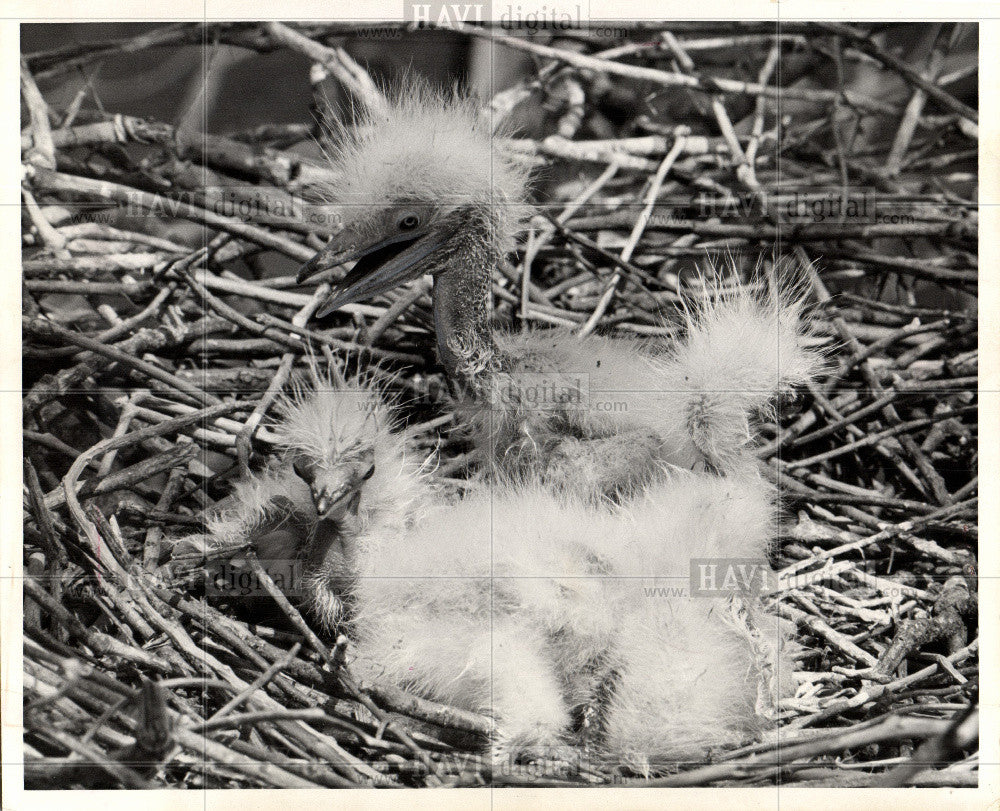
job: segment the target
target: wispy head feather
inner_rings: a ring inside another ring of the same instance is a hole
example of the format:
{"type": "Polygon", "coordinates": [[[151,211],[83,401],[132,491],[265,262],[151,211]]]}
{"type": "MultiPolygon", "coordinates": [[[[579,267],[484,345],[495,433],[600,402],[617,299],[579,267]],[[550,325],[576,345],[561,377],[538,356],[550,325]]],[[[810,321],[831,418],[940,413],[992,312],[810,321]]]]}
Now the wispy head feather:
{"type": "Polygon", "coordinates": [[[282,395],[276,403],[277,416],[271,428],[284,448],[304,453],[318,461],[340,458],[364,446],[373,447],[379,436],[392,430],[393,420],[383,390],[384,381],[377,371],[345,378],[337,368],[320,373],[316,364],[311,363],[313,382],[295,384],[289,393],[282,395]]]}
{"type": "Polygon", "coordinates": [[[477,101],[454,90],[435,89],[425,82],[411,78],[386,95],[390,98],[385,109],[361,111],[353,127],[334,124],[333,140],[338,144],[329,159],[339,180],[324,190],[330,204],[342,206],[378,206],[397,201],[426,201],[445,206],[475,204],[519,208],[525,199],[528,167],[512,153],[501,147],[506,133],[493,134],[488,118],[481,115],[477,101]]]}

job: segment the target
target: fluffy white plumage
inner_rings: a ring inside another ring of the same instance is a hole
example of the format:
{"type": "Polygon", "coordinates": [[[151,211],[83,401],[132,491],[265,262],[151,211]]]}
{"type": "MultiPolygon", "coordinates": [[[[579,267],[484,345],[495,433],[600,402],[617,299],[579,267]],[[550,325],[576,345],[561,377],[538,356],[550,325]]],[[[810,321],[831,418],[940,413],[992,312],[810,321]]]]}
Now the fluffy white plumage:
{"type": "Polygon", "coordinates": [[[357,535],[357,576],[352,588],[356,642],[355,672],[492,716],[496,723],[494,757],[547,754],[574,741],[573,712],[589,705],[598,716],[595,750],[613,761],[648,771],[676,759],[699,757],[708,749],[756,735],[763,721],[758,712],[762,699],[782,690],[777,680],[791,675],[779,652],[785,640],[773,617],[760,617],[751,597],[692,596],[688,591],[693,558],[751,558],[764,563],[772,529],[773,502],[770,488],[755,476],[726,477],[676,470],[637,499],[610,510],[536,485],[474,495],[456,504],[437,504],[403,534],[374,529],[357,535]]]}
{"type": "Polygon", "coordinates": [[[748,461],[744,452],[753,440],[752,419],[765,413],[776,396],[803,384],[817,372],[822,358],[810,345],[812,339],[801,316],[802,304],[788,292],[754,292],[750,286],[714,290],[703,305],[691,305],[683,333],[675,342],[632,341],[591,336],[581,341],[572,332],[538,331],[498,337],[502,353],[518,360],[515,369],[490,376],[491,394],[480,401],[474,419],[478,427],[478,445],[489,449],[500,474],[513,477],[542,475],[554,486],[588,496],[627,496],[642,489],[665,464],[730,473],[748,461]],[[519,396],[531,384],[567,394],[565,406],[538,407],[531,397],[519,396]]]}
{"type": "Polygon", "coordinates": [[[423,81],[409,80],[389,94],[389,102],[383,110],[359,109],[353,127],[335,125],[336,150],[329,155],[330,167],[339,179],[320,191],[327,201],[340,209],[342,217],[357,228],[364,220],[377,218],[386,205],[408,202],[433,202],[440,215],[446,217],[452,209],[479,205],[489,209],[494,215],[498,251],[505,252],[512,248],[508,241],[520,228],[530,211],[525,205],[529,165],[516,154],[502,148],[505,130],[494,131],[490,119],[482,115],[478,102],[453,90],[436,89],[423,81]]]}
{"type": "Polygon", "coordinates": [[[478,399],[471,407],[480,445],[492,461],[487,490],[449,503],[428,484],[423,463],[411,461],[372,385],[360,410],[335,386],[288,401],[277,425],[288,451],[277,466],[239,491],[232,536],[267,512],[267,499],[297,487],[299,510],[339,486],[347,469],[375,465],[370,478],[361,480],[356,519],[335,524],[336,543],[306,538],[310,611],[329,628],[344,621],[343,604],[350,602],[355,672],[494,717],[494,757],[529,756],[579,740],[579,711],[592,718],[590,736],[596,751],[616,762],[647,771],[755,736],[770,704],[791,683],[783,628],[748,596],[686,595],[693,559],[766,559],[776,501],[746,451],[753,438],[752,419],[780,393],[808,380],[818,367],[794,295],[720,290],[689,314],[686,335],[674,344],[642,343],[543,331],[495,337],[490,329],[492,277],[524,219],[526,170],[503,152],[471,101],[409,86],[381,113],[365,113],[355,130],[343,130],[333,163],[341,178],[328,195],[342,210],[344,230],[302,270],[300,280],[348,261],[357,261],[328,307],[368,297],[426,272],[435,275],[434,313],[439,353],[448,372],[471,383],[478,399]],[[577,396],[542,408],[524,389],[532,384],[577,396]],[[626,408],[599,408],[597,402],[621,401],[626,408]],[[304,478],[293,463],[306,459],[304,478]],[[310,480],[304,490],[291,477],[310,480]]]}
{"type": "Polygon", "coordinates": [[[194,545],[209,549],[237,546],[250,541],[267,569],[285,570],[290,560],[300,564],[302,603],[314,618],[331,631],[344,621],[342,590],[355,571],[353,542],[358,532],[399,533],[420,515],[433,498],[434,489],[430,481],[428,460],[418,464],[405,453],[403,436],[394,431],[395,423],[378,376],[344,378],[333,375],[308,387],[301,387],[279,401],[271,428],[278,439],[281,452],[260,471],[236,483],[225,507],[206,518],[206,535],[178,541],[180,552],[194,545]],[[329,491],[364,474],[370,466],[371,472],[349,510],[338,510],[334,517],[319,514],[316,497],[327,484],[329,491]],[[307,469],[306,479],[295,469],[307,469]]]}
{"type": "MultiPolygon", "coordinates": [[[[642,461],[659,474],[616,504],[596,501],[575,488],[553,488],[547,479],[495,477],[460,501],[448,501],[430,483],[427,460],[411,459],[376,380],[329,380],[284,400],[273,428],[285,452],[261,473],[237,485],[231,510],[208,524],[214,543],[231,544],[297,515],[306,577],[305,607],[321,625],[351,629],[354,673],[494,717],[496,725],[491,751],[496,759],[545,755],[581,740],[580,711],[591,719],[586,735],[595,754],[638,771],[656,771],[675,760],[703,757],[706,749],[734,744],[758,734],[775,699],[793,686],[785,629],[749,595],[697,596],[689,594],[693,559],[752,560],[764,566],[773,532],[776,493],[760,477],[746,452],[752,412],[765,408],[776,394],[809,378],[817,363],[804,345],[795,305],[766,305],[750,294],[733,294],[691,315],[687,337],[666,353],[633,352],[630,366],[605,366],[604,340],[594,339],[590,356],[597,376],[610,389],[658,376],[665,390],[651,395],[644,408],[620,414],[581,409],[568,415],[593,429],[607,421],[617,442],[623,418],[656,435],[661,454],[642,461]],[[362,482],[351,520],[328,521],[317,515],[315,482],[372,464],[371,476],[362,482]],[[711,471],[691,470],[698,458],[710,462],[711,471]],[[308,462],[309,484],[295,470],[308,462]]],[[[538,352],[555,366],[568,346],[555,339],[538,352]]]]}

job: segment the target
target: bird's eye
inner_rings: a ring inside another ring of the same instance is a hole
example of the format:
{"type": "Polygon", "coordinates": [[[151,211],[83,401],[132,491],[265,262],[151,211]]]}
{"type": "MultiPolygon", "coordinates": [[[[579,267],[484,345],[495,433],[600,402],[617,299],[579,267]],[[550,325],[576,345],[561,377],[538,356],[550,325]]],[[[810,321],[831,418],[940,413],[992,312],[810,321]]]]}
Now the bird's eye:
{"type": "Polygon", "coordinates": [[[301,459],[296,459],[293,463],[292,467],[297,476],[307,483],[311,483],[313,479],[312,471],[308,465],[301,459]]]}
{"type": "Polygon", "coordinates": [[[404,216],[399,220],[398,227],[402,230],[407,231],[415,229],[419,226],[419,217],[415,214],[410,213],[404,216]]]}

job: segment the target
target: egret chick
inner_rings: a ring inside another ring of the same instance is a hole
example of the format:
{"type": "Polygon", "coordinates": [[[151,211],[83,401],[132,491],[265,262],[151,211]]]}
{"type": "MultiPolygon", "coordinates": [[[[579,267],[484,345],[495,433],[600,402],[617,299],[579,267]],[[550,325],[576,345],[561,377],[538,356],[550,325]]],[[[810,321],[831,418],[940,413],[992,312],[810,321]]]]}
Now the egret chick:
{"type": "Polygon", "coordinates": [[[470,423],[476,427],[477,443],[500,476],[543,479],[549,486],[597,499],[620,499],[639,491],[658,476],[663,463],[726,472],[739,464],[749,437],[748,420],[778,392],[805,382],[817,367],[794,294],[775,292],[760,295],[745,287],[712,297],[689,319],[687,337],[674,344],[618,340],[548,329],[494,337],[491,327],[493,277],[510,251],[531,210],[527,203],[528,172],[518,158],[502,149],[502,135],[493,132],[473,101],[418,84],[401,89],[385,111],[363,112],[356,128],[341,131],[341,145],[332,162],[341,179],[328,191],[331,204],[339,207],[343,229],[299,271],[299,282],[344,263],[355,263],[317,313],[318,318],[348,303],[369,299],[425,274],[433,276],[433,308],[437,350],[446,372],[469,385],[475,399],[470,423]],[[540,404],[539,392],[556,392],[557,401],[540,404]],[[600,407],[615,399],[626,403],[622,410],[600,407]]]}
{"type": "Polygon", "coordinates": [[[763,614],[751,593],[690,593],[694,561],[751,561],[765,569],[773,515],[772,491],[761,479],[675,471],[634,500],[609,509],[538,484],[475,494],[455,504],[437,502],[401,534],[374,526],[356,536],[356,572],[350,586],[355,645],[354,672],[365,679],[389,683],[440,701],[491,716],[496,724],[490,750],[499,764],[520,758],[551,757],[582,741],[578,719],[585,710],[595,717],[589,737],[594,751],[610,762],[648,773],[680,760],[704,758],[706,751],[755,737],[767,722],[760,712],[793,684],[785,653],[786,637],[774,618],[763,614]]]}
{"type": "Polygon", "coordinates": [[[347,620],[343,599],[356,570],[354,538],[361,531],[400,532],[419,511],[432,490],[425,467],[412,463],[403,451],[404,437],[394,430],[396,425],[377,376],[345,378],[334,375],[311,386],[301,386],[277,402],[275,419],[269,424],[281,451],[262,470],[237,483],[224,509],[206,521],[207,549],[230,547],[248,543],[269,572],[280,574],[286,595],[298,600],[322,626],[332,632],[347,620]]]}

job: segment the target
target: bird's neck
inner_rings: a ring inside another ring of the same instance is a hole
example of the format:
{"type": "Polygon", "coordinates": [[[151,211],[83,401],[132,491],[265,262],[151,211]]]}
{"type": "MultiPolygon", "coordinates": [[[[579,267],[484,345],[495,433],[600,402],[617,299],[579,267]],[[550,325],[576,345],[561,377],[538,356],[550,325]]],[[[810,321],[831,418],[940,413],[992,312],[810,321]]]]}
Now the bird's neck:
{"type": "Polygon", "coordinates": [[[435,330],[440,359],[450,376],[472,381],[495,369],[499,361],[491,327],[492,301],[492,280],[494,271],[503,260],[494,231],[495,226],[488,214],[469,211],[469,218],[454,241],[447,266],[435,275],[433,295],[435,330]]]}

